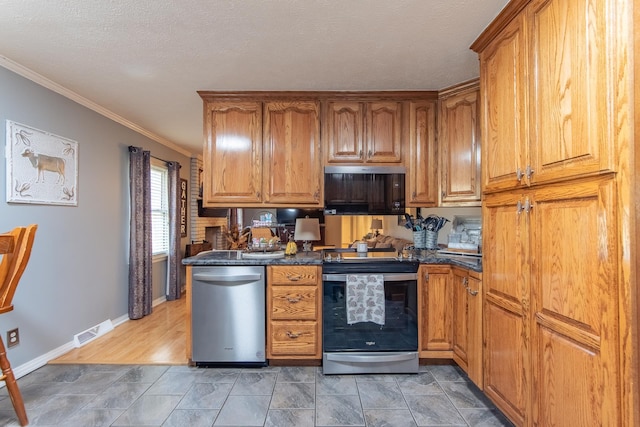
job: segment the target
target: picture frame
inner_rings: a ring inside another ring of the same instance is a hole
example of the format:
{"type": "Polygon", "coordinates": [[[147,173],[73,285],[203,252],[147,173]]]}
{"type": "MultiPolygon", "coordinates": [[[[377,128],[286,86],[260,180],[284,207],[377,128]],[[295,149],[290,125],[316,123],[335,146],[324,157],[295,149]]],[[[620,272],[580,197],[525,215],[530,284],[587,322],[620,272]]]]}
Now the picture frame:
{"type": "Polygon", "coordinates": [[[78,200],[78,143],[70,139],[47,132],[30,126],[7,120],[6,125],[6,202],[11,203],[42,204],[56,205],[77,206],[78,200]]]}
{"type": "Polygon", "coordinates": [[[181,237],[187,237],[187,203],[188,187],[187,180],[183,178],[180,178],[180,231],[181,237]]]}

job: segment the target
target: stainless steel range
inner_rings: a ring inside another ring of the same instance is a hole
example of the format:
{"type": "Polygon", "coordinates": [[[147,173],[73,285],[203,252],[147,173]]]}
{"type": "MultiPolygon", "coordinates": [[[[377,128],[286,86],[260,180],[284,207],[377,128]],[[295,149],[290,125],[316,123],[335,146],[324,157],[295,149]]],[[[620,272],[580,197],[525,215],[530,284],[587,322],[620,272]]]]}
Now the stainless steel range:
{"type": "Polygon", "coordinates": [[[328,374],[378,373],[418,373],[417,273],[419,265],[417,261],[400,257],[396,252],[370,250],[366,253],[353,250],[333,250],[324,252],[323,273],[323,373],[328,374]]]}

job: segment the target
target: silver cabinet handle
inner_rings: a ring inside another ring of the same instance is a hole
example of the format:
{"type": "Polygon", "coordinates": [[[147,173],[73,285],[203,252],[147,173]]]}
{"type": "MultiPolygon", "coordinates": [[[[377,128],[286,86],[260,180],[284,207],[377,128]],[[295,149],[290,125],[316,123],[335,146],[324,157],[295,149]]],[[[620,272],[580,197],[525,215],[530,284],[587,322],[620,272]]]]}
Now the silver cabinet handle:
{"type": "Polygon", "coordinates": [[[527,165],[525,172],[526,177],[530,180],[532,176],[535,171],[532,169],[530,165],[527,165]]]}
{"type": "Polygon", "coordinates": [[[289,338],[294,339],[300,337],[300,334],[295,333],[288,331],[287,330],[286,334],[289,338]]]}
{"type": "Polygon", "coordinates": [[[524,173],[519,166],[516,170],[516,178],[518,182],[521,182],[523,177],[524,177],[524,173]]]}

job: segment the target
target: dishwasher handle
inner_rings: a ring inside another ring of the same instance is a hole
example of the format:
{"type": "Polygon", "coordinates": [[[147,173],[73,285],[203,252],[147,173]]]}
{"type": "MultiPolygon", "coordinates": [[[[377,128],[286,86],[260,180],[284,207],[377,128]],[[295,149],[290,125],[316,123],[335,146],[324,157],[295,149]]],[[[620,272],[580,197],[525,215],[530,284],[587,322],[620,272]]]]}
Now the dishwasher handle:
{"type": "Polygon", "coordinates": [[[235,275],[223,274],[197,273],[193,275],[193,279],[200,282],[219,283],[227,283],[232,284],[238,282],[253,282],[261,280],[263,274],[237,274],[235,275]]]}

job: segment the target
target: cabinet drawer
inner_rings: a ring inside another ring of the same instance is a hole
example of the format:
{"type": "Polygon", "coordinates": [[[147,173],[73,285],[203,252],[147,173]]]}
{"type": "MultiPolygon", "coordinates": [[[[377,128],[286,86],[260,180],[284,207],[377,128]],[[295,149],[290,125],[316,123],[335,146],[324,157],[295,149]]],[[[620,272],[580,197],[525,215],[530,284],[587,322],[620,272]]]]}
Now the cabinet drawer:
{"type": "Polygon", "coordinates": [[[317,322],[274,322],[271,324],[270,349],[270,356],[314,356],[319,355],[319,347],[318,326],[317,322]]]}
{"type": "Polygon", "coordinates": [[[268,283],[272,285],[316,285],[318,282],[318,267],[314,266],[278,266],[269,268],[269,272],[268,283]]]}
{"type": "Polygon", "coordinates": [[[271,290],[271,320],[317,320],[316,302],[318,299],[318,287],[301,286],[299,287],[273,287],[271,290]]]}

